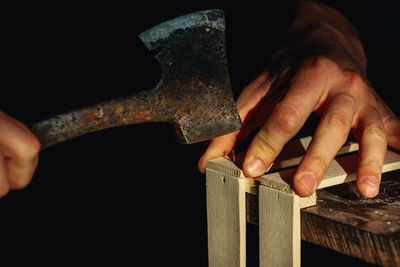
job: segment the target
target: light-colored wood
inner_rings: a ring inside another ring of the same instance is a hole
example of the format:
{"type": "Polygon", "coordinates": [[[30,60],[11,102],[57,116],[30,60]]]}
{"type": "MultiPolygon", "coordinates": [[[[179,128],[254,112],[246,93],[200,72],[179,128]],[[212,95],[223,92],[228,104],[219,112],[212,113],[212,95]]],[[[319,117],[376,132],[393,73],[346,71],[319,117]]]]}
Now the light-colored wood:
{"type": "MultiPolygon", "coordinates": [[[[239,267],[244,267],[246,263],[246,221],[245,198],[245,182],[243,178],[239,177],[235,177],[224,173],[224,165],[220,166],[219,171],[212,169],[213,165],[211,163],[206,170],[207,215],[208,231],[208,245],[209,267],[222,267],[226,266],[239,267]]],[[[231,172],[231,175],[237,173],[231,172]]]]}
{"type": "Polygon", "coordinates": [[[299,208],[301,209],[313,206],[315,206],[317,201],[316,192],[314,192],[311,196],[307,197],[299,197],[299,208]]]}
{"type": "Polygon", "coordinates": [[[288,193],[261,185],[259,189],[259,218],[260,266],[265,267],[269,266],[274,267],[279,267],[300,266],[300,210],[299,197],[293,193],[288,193]]]}
{"type": "Polygon", "coordinates": [[[246,176],[245,181],[245,188],[246,192],[251,194],[258,195],[258,190],[260,182],[260,177],[254,178],[247,178],[246,176]]]}
{"type": "Polygon", "coordinates": [[[383,168],[382,172],[385,173],[385,172],[389,172],[395,170],[400,169],[400,155],[398,151],[396,151],[389,149],[386,154],[385,157],[383,168]]]}
{"type": "MultiPolygon", "coordinates": [[[[245,266],[246,193],[258,196],[259,202],[255,213],[259,219],[260,239],[260,266],[300,266],[300,209],[316,205],[316,193],[307,198],[301,198],[296,195],[292,187],[292,180],[296,170],[296,166],[300,163],[302,156],[297,155],[299,151],[305,152],[311,141],[310,137],[294,142],[291,147],[301,148],[293,156],[290,151],[283,156],[274,165],[275,170],[255,179],[244,177],[240,168],[227,158],[221,158],[209,161],[207,165],[207,204],[209,248],[209,258],[210,266],[245,266]],[[276,170],[279,166],[285,169],[276,170]]],[[[357,176],[357,154],[344,155],[347,153],[357,151],[359,146],[350,140],[339,152],[340,157],[336,157],[329,167],[323,179],[317,189],[320,189],[355,180],[357,176]]],[[[383,166],[383,172],[389,172],[400,168],[400,153],[388,149],[383,166]]]]}
{"type": "MultiPolygon", "coordinates": [[[[337,175],[337,177],[331,176],[332,177],[325,179],[325,177],[317,189],[325,188],[334,185],[352,181],[356,180],[357,176],[357,167],[358,155],[354,154],[343,157],[337,158],[336,161],[339,166],[334,167],[337,173],[341,172],[345,175],[337,175]]],[[[393,150],[389,149],[388,150],[385,155],[382,172],[383,173],[389,172],[400,168],[400,153],[393,150]]]]}
{"type": "MultiPolygon", "coordinates": [[[[293,192],[292,184],[292,180],[296,172],[296,168],[285,169],[285,170],[264,175],[260,177],[260,182],[264,185],[281,191],[290,193],[293,192]]],[[[318,188],[322,188],[345,182],[346,180],[351,181],[346,177],[351,177],[346,172],[336,160],[333,160],[320,184],[318,188]]],[[[354,159],[353,155],[349,156],[345,156],[341,159],[347,160],[354,159]]]]}
{"type": "MultiPolygon", "coordinates": [[[[311,136],[306,137],[290,141],[285,145],[280,154],[270,169],[270,172],[275,171],[286,168],[294,167],[300,164],[301,161],[312,140],[311,136]]],[[[337,155],[338,156],[358,151],[359,147],[358,143],[357,143],[350,137],[338,152],[337,155]]]]}
{"type": "Polygon", "coordinates": [[[206,169],[211,169],[225,174],[233,177],[240,178],[244,178],[244,176],[241,169],[233,162],[227,158],[223,157],[218,158],[207,161],[206,169]]]}
{"type": "Polygon", "coordinates": [[[293,191],[292,185],[291,181],[296,171],[295,167],[290,169],[287,169],[279,172],[275,172],[268,174],[266,174],[260,177],[260,183],[265,186],[284,192],[288,193],[292,193],[293,191]]]}
{"type": "MultiPolygon", "coordinates": [[[[317,188],[320,189],[356,180],[357,176],[358,155],[354,154],[337,158],[331,165],[328,170],[325,176],[317,188]]],[[[389,149],[386,153],[383,165],[382,173],[389,172],[400,168],[400,153],[396,152],[389,149]]]]}

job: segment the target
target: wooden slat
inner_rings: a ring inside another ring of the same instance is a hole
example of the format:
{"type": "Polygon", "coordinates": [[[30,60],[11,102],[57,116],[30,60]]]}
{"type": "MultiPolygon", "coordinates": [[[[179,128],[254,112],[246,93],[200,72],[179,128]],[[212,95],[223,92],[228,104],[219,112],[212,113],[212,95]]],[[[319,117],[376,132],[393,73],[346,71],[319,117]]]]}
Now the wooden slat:
{"type": "MultiPolygon", "coordinates": [[[[357,167],[358,155],[354,154],[346,156],[337,158],[335,159],[340,166],[341,170],[337,166],[335,170],[339,173],[340,172],[345,175],[337,175],[337,178],[333,175],[329,178],[323,180],[317,189],[325,188],[331,186],[347,182],[354,181],[357,177],[357,167]]],[[[394,150],[388,149],[385,156],[382,173],[389,172],[400,168],[400,154],[394,150]]]]}
{"type": "MultiPolygon", "coordinates": [[[[312,140],[312,136],[310,136],[294,140],[287,143],[282,150],[282,151],[275,161],[270,170],[271,172],[286,168],[298,166],[301,161],[308,147],[312,140]]],[[[358,151],[359,147],[358,143],[357,143],[350,137],[338,152],[337,155],[338,156],[358,151]]]]}
{"type": "Polygon", "coordinates": [[[209,267],[227,266],[238,267],[244,267],[246,262],[246,238],[245,233],[246,229],[245,190],[245,182],[243,178],[231,176],[224,173],[223,165],[220,165],[219,171],[211,169],[210,164],[206,170],[207,213],[208,233],[208,245],[209,267]]]}
{"type": "MultiPolygon", "coordinates": [[[[329,168],[325,176],[317,188],[320,189],[356,180],[357,176],[358,156],[359,155],[353,154],[337,158],[334,162],[329,168]]],[[[386,153],[383,165],[382,173],[389,172],[400,168],[400,154],[392,150],[388,150],[386,153]]]]}
{"type": "Polygon", "coordinates": [[[241,169],[230,160],[224,157],[220,157],[220,158],[213,159],[208,161],[207,164],[206,168],[209,169],[226,174],[227,175],[238,178],[243,178],[244,176],[241,169]]]}
{"type": "Polygon", "coordinates": [[[269,266],[274,267],[300,266],[300,216],[299,197],[293,193],[288,193],[264,186],[260,186],[259,191],[259,218],[260,252],[260,266],[265,267],[269,266]]]}

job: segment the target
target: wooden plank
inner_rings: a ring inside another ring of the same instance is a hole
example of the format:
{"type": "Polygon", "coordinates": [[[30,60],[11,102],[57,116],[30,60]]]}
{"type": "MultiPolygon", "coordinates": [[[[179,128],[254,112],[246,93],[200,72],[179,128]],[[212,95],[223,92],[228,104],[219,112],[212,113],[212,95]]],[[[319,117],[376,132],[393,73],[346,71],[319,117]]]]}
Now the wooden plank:
{"type": "Polygon", "coordinates": [[[214,267],[225,266],[244,267],[246,263],[246,238],[245,234],[246,230],[245,190],[245,182],[243,178],[226,175],[224,170],[220,168],[220,172],[208,167],[206,171],[207,216],[208,230],[208,246],[209,266],[214,267]]]}
{"type": "MultiPolygon", "coordinates": [[[[246,221],[255,225],[259,225],[259,202],[258,195],[251,194],[246,192],[246,221]]],[[[300,209],[306,208],[308,207],[315,206],[317,201],[316,197],[316,193],[315,192],[312,196],[303,198],[299,196],[299,205],[300,209]]]]}
{"type": "MultiPolygon", "coordinates": [[[[287,143],[282,150],[282,151],[275,161],[273,165],[270,170],[270,172],[299,165],[308,147],[312,140],[312,136],[307,136],[309,137],[304,137],[299,139],[293,140],[287,143]]],[[[338,156],[358,151],[359,147],[358,143],[353,140],[350,136],[346,142],[338,152],[337,155],[338,156]]]]}
{"type": "MultiPolygon", "coordinates": [[[[358,155],[355,154],[337,158],[336,160],[346,175],[339,176],[335,177],[333,175],[328,179],[324,179],[318,187],[317,189],[321,189],[338,184],[344,183],[356,180],[357,176],[357,167],[358,155]]],[[[383,165],[382,173],[389,172],[400,168],[400,154],[396,151],[389,148],[386,153],[383,165]]],[[[340,172],[338,167],[335,171],[340,172]]]]}
{"type": "Polygon", "coordinates": [[[207,169],[211,169],[225,174],[233,177],[240,178],[244,178],[244,176],[241,169],[233,162],[227,158],[223,157],[218,158],[214,159],[208,161],[206,167],[207,169]]]}
{"type": "Polygon", "coordinates": [[[259,189],[259,224],[260,246],[260,267],[270,266],[274,267],[293,266],[300,266],[300,216],[299,197],[295,194],[281,191],[261,185],[259,189]]]}
{"type": "Polygon", "coordinates": [[[260,182],[260,177],[254,178],[249,178],[245,177],[245,188],[246,192],[251,194],[258,195],[258,190],[260,182]]]}
{"type": "Polygon", "coordinates": [[[307,197],[299,197],[299,205],[300,209],[306,208],[311,206],[315,206],[317,201],[316,192],[314,192],[311,196],[307,197]]]}
{"type": "Polygon", "coordinates": [[[372,199],[367,199],[359,196],[355,181],[323,189],[317,191],[317,195],[318,201],[316,206],[301,210],[301,236],[303,240],[332,249],[351,256],[359,258],[371,263],[384,266],[400,266],[400,171],[394,171],[383,175],[378,196],[372,199]]]}

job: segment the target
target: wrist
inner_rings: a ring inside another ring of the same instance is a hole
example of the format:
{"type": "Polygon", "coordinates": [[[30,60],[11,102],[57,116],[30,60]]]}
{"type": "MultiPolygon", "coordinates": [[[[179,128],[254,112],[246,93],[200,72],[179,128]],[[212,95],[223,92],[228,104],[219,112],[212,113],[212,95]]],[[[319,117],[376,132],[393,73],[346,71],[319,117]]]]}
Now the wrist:
{"type": "Polygon", "coordinates": [[[273,56],[270,63],[270,71],[271,77],[277,78],[284,71],[291,70],[295,71],[306,60],[311,57],[320,56],[324,56],[332,60],[341,68],[346,71],[351,71],[357,73],[366,80],[366,74],[367,62],[362,44],[358,38],[357,31],[345,17],[337,11],[329,7],[310,1],[299,2],[296,15],[293,21],[287,36],[273,56]]]}

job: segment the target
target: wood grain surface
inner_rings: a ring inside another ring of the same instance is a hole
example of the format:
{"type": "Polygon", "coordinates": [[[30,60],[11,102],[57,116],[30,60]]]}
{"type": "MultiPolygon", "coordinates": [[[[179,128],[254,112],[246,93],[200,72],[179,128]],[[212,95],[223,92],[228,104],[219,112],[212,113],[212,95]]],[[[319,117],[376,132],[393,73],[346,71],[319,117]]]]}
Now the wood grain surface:
{"type": "Polygon", "coordinates": [[[322,189],[317,191],[317,206],[306,208],[301,211],[301,233],[302,239],[364,260],[371,263],[386,266],[400,266],[400,171],[395,171],[383,175],[379,193],[377,197],[373,199],[367,199],[360,196],[354,182],[338,185],[330,188],[322,189]]]}
{"type": "Polygon", "coordinates": [[[208,257],[209,259],[208,266],[213,267],[225,266],[240,267],[245,267],[246,261],[246,238],[245,233],[246,229],[245,212],[245,183],[243,178],[231,176],[213,169],[207,168],[206,182],[207,198],[207,214],[208,236],[208,257]]]}
{"type": "Polygon", "coordinates": [[[260,256],[260,267],[270,267],[283,266],[300,267],[300,249],[301,245],[300,238],[300,211],[299,196],[293,193],[288,193],[261,185],[259,189],[259,205],[260,209],[259,226],[260,256]]]}

